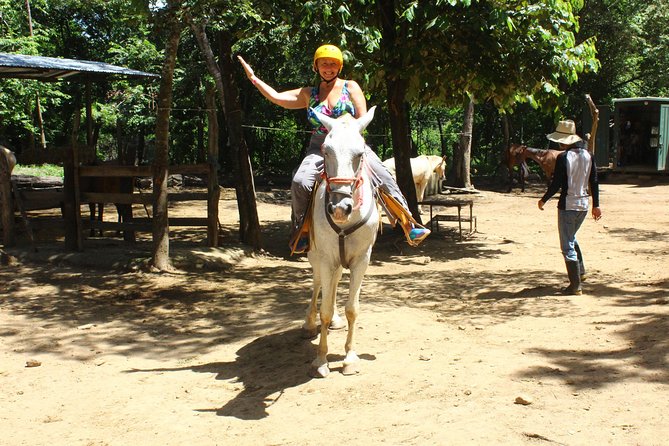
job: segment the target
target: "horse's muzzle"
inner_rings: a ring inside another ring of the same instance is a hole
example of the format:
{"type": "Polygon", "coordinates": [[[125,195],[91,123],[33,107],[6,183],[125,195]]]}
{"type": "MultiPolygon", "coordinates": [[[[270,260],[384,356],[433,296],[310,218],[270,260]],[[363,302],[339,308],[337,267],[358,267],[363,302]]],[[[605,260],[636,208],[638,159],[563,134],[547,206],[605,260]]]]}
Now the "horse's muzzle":
{"type": "Polygon", "coordinates": [[[352,212],[354,203],[350,192],[346,191],[339,191],[335,192],[333,191],[330,195],[330,200],[327,202],[326,209],[329,214],[335,222],[340,223],[344,222],[348,219],[352,212]]]}

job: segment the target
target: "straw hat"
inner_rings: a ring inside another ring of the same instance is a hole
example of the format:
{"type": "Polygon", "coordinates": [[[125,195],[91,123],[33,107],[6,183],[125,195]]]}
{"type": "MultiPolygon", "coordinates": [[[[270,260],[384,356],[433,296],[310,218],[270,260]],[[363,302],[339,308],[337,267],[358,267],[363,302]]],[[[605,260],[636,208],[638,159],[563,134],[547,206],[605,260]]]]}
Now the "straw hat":
{"type": "Polygon", "coordinates": [[[578,142],[582,141],[582,138],[576,134],[576,126],[573,120],[566,120],[564,121],[560,121],[556,127],[556,131],[552,133],[547,135],[548,139],[555,142],[568,145],[578,142]]]}

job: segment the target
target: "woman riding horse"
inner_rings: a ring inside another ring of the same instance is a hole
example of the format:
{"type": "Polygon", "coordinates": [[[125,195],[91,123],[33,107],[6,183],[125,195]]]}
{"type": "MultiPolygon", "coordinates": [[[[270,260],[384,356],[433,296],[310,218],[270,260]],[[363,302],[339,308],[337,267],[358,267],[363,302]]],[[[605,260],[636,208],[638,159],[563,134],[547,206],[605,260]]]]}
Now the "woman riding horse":
{"type": "MultiPolygon", "coordinates": [[[[304,229],[304,222],[309,206],[309,201],[315,184],[319,180],[323,165],[323,156],[320,150],[328,130],[317,119],[314,111],[335,119],[347,113],[358,119],[367,113],[367,107],[364,95],[358,83],[352,80],[341,79],[339,75],[343,66],[343,54],[335,45],[321,45],[315,52],[313,60],[313,70],[321,77],[316,87],[305,87],[279,92],[258,78],[248,63],[240,56],[237,56],[244,69],[248,78],[264,97],[273,103],[288,109],[299,109],[306,108],[309,121],[313,126],[313,131],[306,155],[293,178],[291,189],[292,220],[290,246],[293,253],[301,253],[309,250],[308,228],[304,229]]],[[[396,206],[385,206],[396,210],[392,224],[400,222],[410,245],[416,246],[429,235],[430,231],[420,225],[412,218],[405,199],[395,180],[375,153],[367,146],[365,155],[369,166],[374,174],[373,182],[396,201],[396,206]]]]}

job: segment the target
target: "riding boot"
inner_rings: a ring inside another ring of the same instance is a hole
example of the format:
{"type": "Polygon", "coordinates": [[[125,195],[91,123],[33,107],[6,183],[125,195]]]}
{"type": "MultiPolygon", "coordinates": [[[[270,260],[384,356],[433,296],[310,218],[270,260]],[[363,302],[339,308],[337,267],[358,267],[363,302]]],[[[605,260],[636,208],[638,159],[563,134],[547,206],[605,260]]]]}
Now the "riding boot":
{"type": "Polygon", "coordinates": [[[569,286],[563,289],[563,294],[574,295],[581,295],[582,293],[579,264],[578,260],[574,261],[570,260],[566,260],[566,266],[570,283],[569,286]]]}
{"type": "Polygon", "coordinates": [[[586,271],[584,265],[583,257],[579,246],[577,242],[575,244],[575,252],[576,250],[579,266],[580,274],[580,278],[581,282],[584,282],[586,278],[586,271]]]}
{"type": "Polygon", "coordinates": [[[581,258],[581,260],[579,262],[580,282],[584,282],[585,281],[587,276],[584,265],[581,258]]]}

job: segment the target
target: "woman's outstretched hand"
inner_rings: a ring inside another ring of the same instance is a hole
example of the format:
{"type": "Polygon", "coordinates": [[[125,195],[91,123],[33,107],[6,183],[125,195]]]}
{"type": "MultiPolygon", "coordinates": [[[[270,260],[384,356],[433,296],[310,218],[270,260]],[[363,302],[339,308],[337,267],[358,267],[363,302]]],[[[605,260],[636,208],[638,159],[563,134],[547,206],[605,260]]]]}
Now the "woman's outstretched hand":
{"type": "Polygon", "coordinates": [[[254,74],[253,70],[251,67],[242,57],[238,55],[238,59],[243,67],[249,80],[253,80],[254,74]]]}

